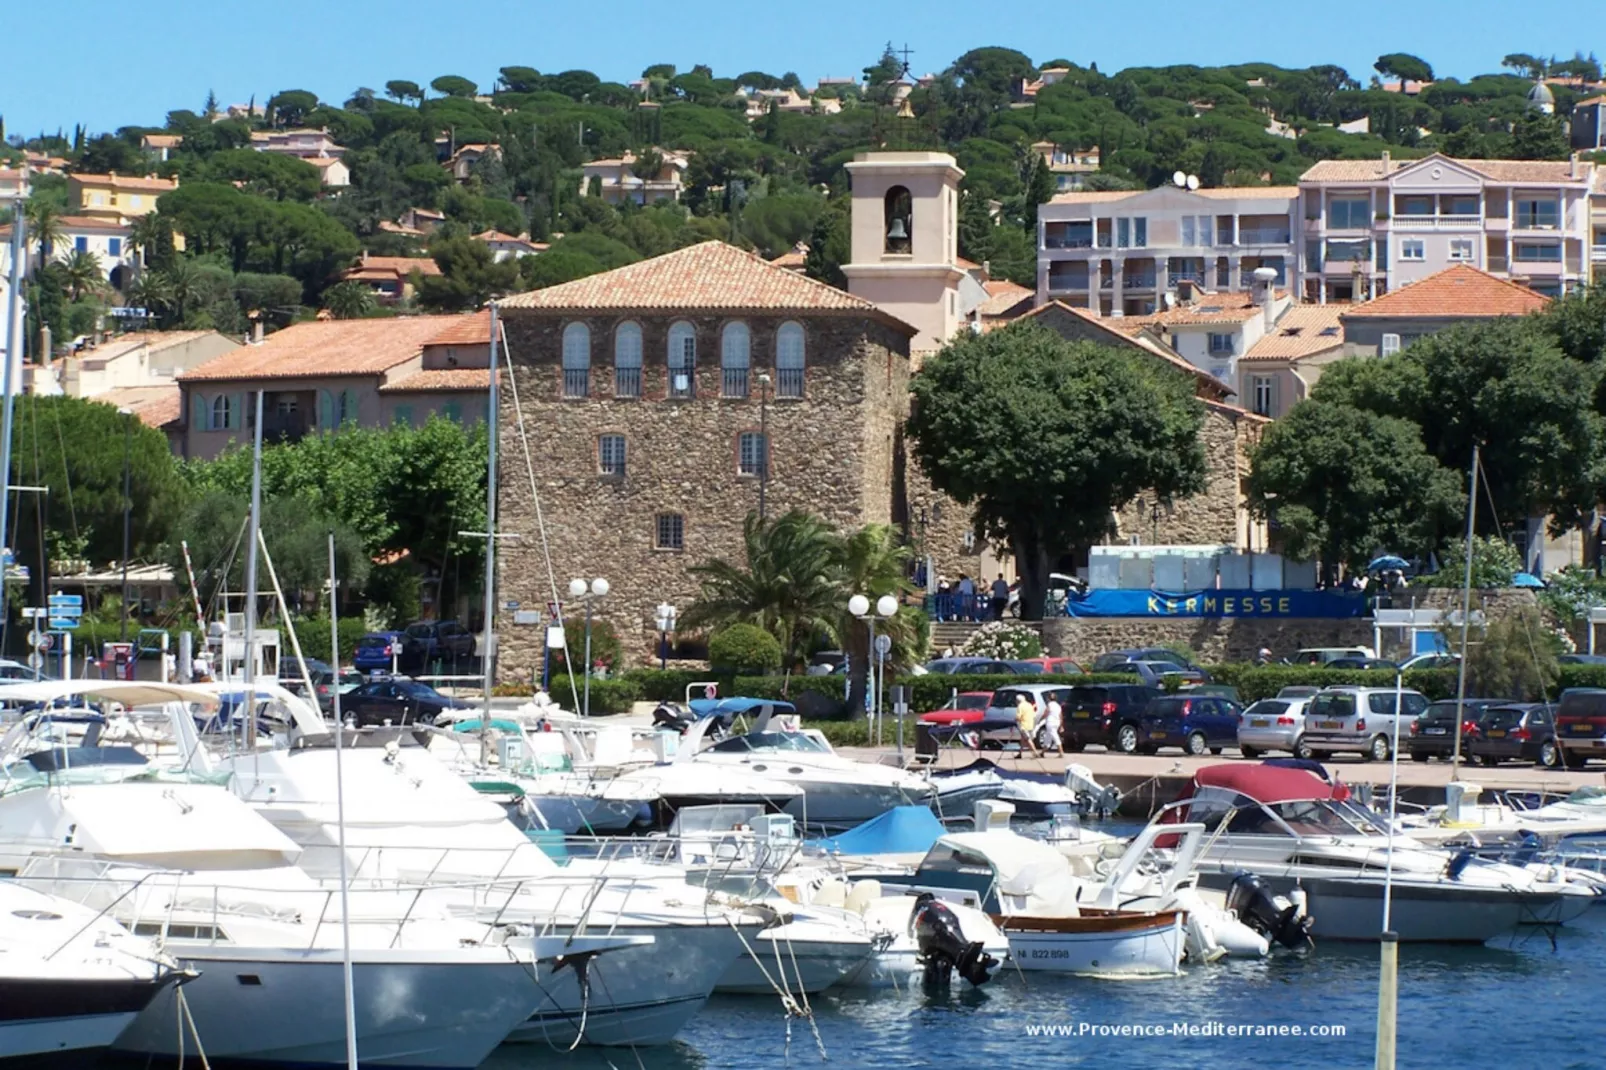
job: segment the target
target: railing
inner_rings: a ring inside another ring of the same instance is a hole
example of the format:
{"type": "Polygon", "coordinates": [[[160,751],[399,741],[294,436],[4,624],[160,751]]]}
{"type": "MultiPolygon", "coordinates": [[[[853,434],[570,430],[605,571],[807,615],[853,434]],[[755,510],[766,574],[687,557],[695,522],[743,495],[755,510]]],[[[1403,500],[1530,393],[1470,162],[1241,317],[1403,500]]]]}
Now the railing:
{"type": "Polygon", "coordinates": [[[776,398],[800,398],[804,397],[805,373],[804,367],[778,367],[776,374],[776,398]]]}
{"type": "Polygon", "coordinates": [[[1482,217],[1474,215],[1438,214],[1397,214],[1393,218],[1396,229],[1435,229],[1458,230],[1477,230],[1482,228],[1483,222],[1482,217]]]}
{"type": "Polygon", "coordinates": [[[1288,229],[1242,228],[1240,232],[1238,244],[1243,245],[1285,245],[1291,242],[1291,234],[1288,229]]]}
{"type": "Polygon", "coordinates": [[[1085,274],[1074,275],[1068,274],[1049,274],[1048,288],[1052,291],[1071,290],[1086,290],[1089,286],[1089,276],[1085,274]]]}
{"type": "Polygon", "coordinates": [[[1184,281],[1203,286],[1205,275],[1203,270],[1196,271],[1190,270],[1172,270],[1170,274],[1170,280],[1173,284],[1184,281]]]}
{"type": "Polygon", "coordinates": [[[1606,260],[1606,244],[1596,244],[1591,247],[1591,260],[1598,261],[1606,260]]]}
{"type": "Polygon", "coordinates": [[[571,398],[583,398],[589,396],[589,368],[564,368],[563,373],[563,396],[571,398]]]}
{"type": "Polygon", "coordinates": [[[640,367],[615,367],[615,396],[621,398],[637,398],[641,397],[642,381],[642,373],[640,367]]]}
{"type": "Polygon", "coordinates": [[[1123,288],[1136,289],[1151,289],[1156,287],[1156,275],[1152,273],[1146,274],[1129,274],[1124,275],[1123,288]]]}
{"type": "Polygon", "coordinates": [[[744,367],[739,368],[722,368],[722,396],[728,398],[745,398],[749,396],[749,370],[744,367]]]}
{"type": "Polygon", "coordinates": [[[992,619],[991,612],[990,596],[984,593],[977,593],[967,597],[950,590],[929,596],[928,614],[935,620],[941,622],[951,621],[963,622],[986,621],[992,619]]]}
{"type": "Polygon", "coordinates": [[[1051,249],[1081,249],[1094,247],[1094,240],[1091,235],[1074,237],[1065,235],[1057,235],[1050,231],[1045,233],[1045,247],[1051,249]]]}
{"type": "Polygon", "coordinates": [[[694,370],[690,365],[670,368],[669,396],[673,398],[690,398],[694,396],[695,390],[695,381],[694,370]]]}

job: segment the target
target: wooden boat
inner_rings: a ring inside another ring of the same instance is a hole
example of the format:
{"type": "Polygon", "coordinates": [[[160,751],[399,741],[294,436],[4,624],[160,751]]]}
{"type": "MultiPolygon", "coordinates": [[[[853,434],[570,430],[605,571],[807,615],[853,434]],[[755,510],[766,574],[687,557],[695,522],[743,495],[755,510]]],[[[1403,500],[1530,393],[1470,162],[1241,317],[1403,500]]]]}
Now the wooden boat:
{"type": "Polygon", "coordinates": [[[1098,977],[1155,977],[1179,974],[1185,944],[1184,927],[1187,912],[1177,910],[1153,912],[1083,909],[1071,916],[991,915],[994,922],[1007,938],[1013,960],[1020,969],[1098,977]]]}

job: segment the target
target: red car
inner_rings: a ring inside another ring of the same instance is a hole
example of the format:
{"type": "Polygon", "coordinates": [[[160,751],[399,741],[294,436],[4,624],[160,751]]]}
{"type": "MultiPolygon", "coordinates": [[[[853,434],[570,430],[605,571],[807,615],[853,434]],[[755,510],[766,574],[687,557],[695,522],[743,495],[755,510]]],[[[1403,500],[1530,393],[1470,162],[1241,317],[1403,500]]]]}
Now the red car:
{"type": "Polygon", "coordinates": [[[932,725],[942,726],[973,723],[981,720],[990,703],[993,692],[961,692],[943,708],[920,715],[920,722],[932,725]]]}
{"type": "Polygon", "coordinates": [[[1085,669],[1071,659],[1042,656],[1034,658],[1024,659],[1025,663],[1039,665],[1044,674],[1055,675],[1074,675],[1085,674],[1085,669]]]}

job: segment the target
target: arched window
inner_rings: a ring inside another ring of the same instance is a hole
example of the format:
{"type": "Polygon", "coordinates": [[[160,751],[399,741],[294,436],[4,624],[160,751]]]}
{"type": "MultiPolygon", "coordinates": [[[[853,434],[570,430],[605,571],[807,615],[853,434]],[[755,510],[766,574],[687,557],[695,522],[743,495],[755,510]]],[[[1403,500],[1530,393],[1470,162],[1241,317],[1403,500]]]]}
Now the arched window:
{"type": "Polygon", "coordinates": [[[639,398],[641,394],[641,382],[643,358],[642,328],[634,322],[626,321],[616,328],[614,354],[615,376],[615,395],[619,398],[639,398]]]}
{"type": "Polygon", "coordinates": [[[912,201],[909,191],[904,186],[893,186],[887,192],[884,199],[884,211],[885,233],[884,252],[890,254],[907,254],[911,252],[912,218],[912,201]]]}
{"type": "Polygon", "coordinates": [[[803,327],[795,322],[785,322],[778,329],[776,339],[776,361],[777,379],[776,398],[800,398],[804,396],[805,338],[803,327]]]}
{"type": "Polygon", "coordinates": [[[216,397],[211,404],[211,418],[210,429],[215,430],[223,430],[232,429],[236,426],[233,414],[233,400],[232,395],[223,394],[216,397]]]}
{"type": "Polygon", "coordinates": [[[681,321],[673,324],[668,333],[669,396],[673,398],[689,398],[695,396],[696,330],[689,322],[681,321]]]}
{"type": "Polygon", "coordinates": [[[732,322],[725,326],[722,333],[721,356],[722,382],[722,396],[732,398],[745,398],[749,395],[750,333],[748,327],[742,322],[732,322]]]}
{"type": "Polygon", "coordinates": [[[563,330],[562,343],[563,396],[571,398],[586,398],[589,393],[589,374],[591,358],[589,328],[583,323],[573,322],[563,330]]]}

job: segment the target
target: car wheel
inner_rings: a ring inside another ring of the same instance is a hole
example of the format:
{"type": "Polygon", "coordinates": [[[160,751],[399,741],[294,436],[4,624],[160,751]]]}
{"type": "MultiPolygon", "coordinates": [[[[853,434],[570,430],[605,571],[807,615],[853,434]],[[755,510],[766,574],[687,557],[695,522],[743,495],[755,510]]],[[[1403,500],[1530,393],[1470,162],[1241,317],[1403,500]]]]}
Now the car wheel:
{"type": "Polygon", "coordinates": [[[1262,752],[1255,748],[1250,746],[1240,745],[1239,748],[1242,757],[1252,760],[1258,758],[1262,752]]]}
{"type": "Polygon", "coordinates": [[[1381,734],[1373,738],[1365,757],[1369,760],[1386,761],[1390,756],[1390,745],[1387,737],[1381,734]]]}
{"type": "Polygon", "coordinates": [[[1191,755],[1199,756],[1204,754],[1207,748],[1205,735],[1197,731],[1192,733],[1187,737],[1186,744],[1186,751],[1191,755]]]}
{"type": "Polygon", "coordinates": [[[1294,743],[1292,750],[1294,756],[1302,760],[1314,760],[1315,753],[1301,735],[1294,743]]]}
{"type": "Polygon", "coordinates": [[[1417,752],[1413,751],[1409,753],[1411,758],[1414,762],[1425,763],[1429,760],[1429,755],[1423,752],[1417,752]]]}
{"type": "Polygon", "coordinates": [[[1137,727],[1129,724],[1122,724],[1118,730],[1116,738],[1116,749],[1123,753],[1130,754],[1140,752],[1137,727]]]}
{"type": "Polygon", "coordinates": [[[1561,763],[1561,757],[1559,749],[1554,740],[1547,740],[1539,747],[1538,764],[1542,767],[1549,769],[1556,769],[1561,763]]]}
{"type": "Polygon", "coordinates": [[[1562,757],[1566,768],[1575,770],[1583,768],[1587,763],[1587,758],[1583,756],[1571,753],[1563,750],[1562,757]]]}

